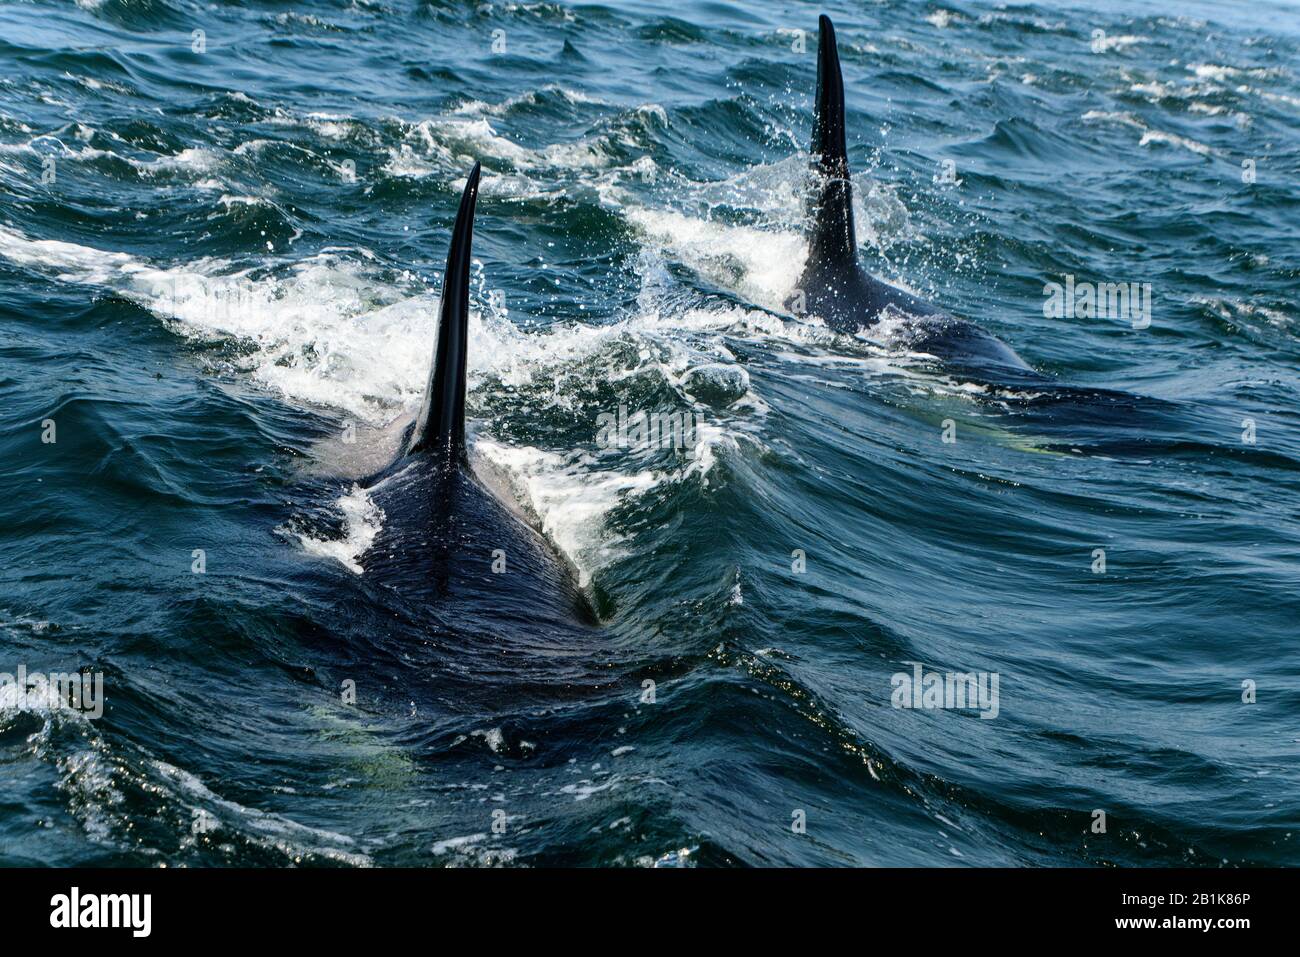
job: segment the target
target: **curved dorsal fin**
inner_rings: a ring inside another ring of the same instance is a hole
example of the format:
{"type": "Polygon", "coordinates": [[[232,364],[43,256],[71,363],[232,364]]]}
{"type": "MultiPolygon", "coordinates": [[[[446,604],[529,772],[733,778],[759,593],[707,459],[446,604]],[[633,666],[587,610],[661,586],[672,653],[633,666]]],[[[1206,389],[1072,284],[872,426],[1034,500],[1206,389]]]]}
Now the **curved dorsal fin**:
{"type": "Polygon", "coordinates": [[[823,14],[819,20],[818,74],[814,124],[811,147],[815,169],[820,179],[813,209],[809,237],[809,262],[823,265],[856,263],[857,256],[852,204],[852,190],[846,143],[844,89],[833,23],[823,14]]]}
{"type": "Polygon", "coordinates": [[[469,284],[474,213],[480,177],[480,165],[476,163],[467,180],[453,229],[443,284],[439,322],[433,363],[421,410],[415,424],[407,453],[428,452],[444,459],[448,463],[464,461],[465,455],[464,413],[466,389],[466,362],[469,284]]]}

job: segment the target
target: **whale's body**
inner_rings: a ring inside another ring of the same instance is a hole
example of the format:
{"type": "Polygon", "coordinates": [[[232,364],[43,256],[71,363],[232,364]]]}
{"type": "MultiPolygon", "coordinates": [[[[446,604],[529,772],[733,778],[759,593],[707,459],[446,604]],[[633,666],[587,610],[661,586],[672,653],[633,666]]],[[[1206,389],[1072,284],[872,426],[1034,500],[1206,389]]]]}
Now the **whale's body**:
{"type": "Polygon", "coordinates": [[[844,90],[833,25],[824,14],[820,19],[817,95],[811,150],[818,181],[810,218],[808,259],[801,278],[787,305],[793,310],[820,317],[834,331],[852,333],[894,316],[900,320],[893,335],[910,350],[935,356],[949,364],[1019,376],[1035,374],[1011,348],[975,324],[956,317],[896,287],[872,277],[859,264],[852,206],[852,187],[846,147],[844,90]]]}
{"type": "Polygon", "coordinates": [[[512,507],[496,496],[471,467],[466,451],[465,416],[468,291],[474,210],[480,174],[477,164],[467,181],[454,228],[444,279],[435,353],[421,411],[404,436],[401,451],[389,466],[362,484],[383,515],[382,528],[364,556],[364,576],[369,587],[387,597],[400,616],[434,634],[472,632],[503,643],[521,635],[545,644],[548,633],[569,638],[574,629],[590,630],[594,619],[568,565],[512,507]]]}
{"type": "Polygon", "coordinates": [[[542,640],[547,633],[566,633],[573,627],[589,628],[595,620],[571,570],[547,542],[508,505],[496,496],[466,464],[444,470],[439,462],[418,457],[413,461],[400,459],[369,488],[370,497],[383,513],[383,527],[364,556],[364,574],[369,583],[390,591],[416,619],[457,632],[472,630],[488,636],[527,632],[542,640]]]}

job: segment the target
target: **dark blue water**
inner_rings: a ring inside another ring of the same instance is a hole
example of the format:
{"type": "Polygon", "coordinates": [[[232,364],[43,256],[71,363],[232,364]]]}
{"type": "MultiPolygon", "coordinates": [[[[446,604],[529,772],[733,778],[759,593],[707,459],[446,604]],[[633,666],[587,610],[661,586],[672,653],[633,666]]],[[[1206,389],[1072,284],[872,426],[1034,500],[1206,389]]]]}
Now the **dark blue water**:
{"type": "Polygon", "coordinates": [[[808,4],[197,3],[186,0],[43,1],[0,5],[0,670],[102,672],[107,707],[99,719],[0,691],[0,861],[12,864],[903,864],[1295,864],[1299,839],[1300,313],[1300,82],[1295,8],[1269,2],[1115,4],[835,3],[866,267],[984,326],[1063,386],[1027,392],[974,383],[872,335],[840,336],[781,307],[800,275],[818,12],[808,4]],[[467,170],[482,160],[470,360],[472,449],[579,573],[605,625],[597,647],[523,652],[441,635],[401,644],[364,614],[366,549],[386,520],[354,480],[382,464],[424,386],[449,226],[467,170]],[[998,675],[997,717],[968,708],[892,708],[892,675],[924,670],[998,675]],[[1044,315],[1044,285],[1076,281],[1151,283],[1151,321],[1044,315]],[[692,452],[597,444],[598,418],[621,407],[697,414],[704,423],[692,452]]]}

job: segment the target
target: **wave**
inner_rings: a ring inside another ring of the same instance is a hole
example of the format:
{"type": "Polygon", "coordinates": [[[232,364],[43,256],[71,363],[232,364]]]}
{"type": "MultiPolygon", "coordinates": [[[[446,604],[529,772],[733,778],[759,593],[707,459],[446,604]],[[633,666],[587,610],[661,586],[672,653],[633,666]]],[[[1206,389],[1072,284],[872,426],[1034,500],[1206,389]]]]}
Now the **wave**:
{"type": "MultiPolygon", "coordinates": [[[[242,343],[242,354],[217,360],[292,401],[342,411],[375,435],[392,436],[388,427],[415,412],[427,379],[439,299],[416,278],[380,267],[365,250],[331,251],[275,268],[235,269],[226,261],[208,260],[177,267],[160,267],[129,254],[56,241],[34,240],[0,226],[0,257],[61,281],[106,287],[161,316],[176,333],[201,341],[230,338],[242,343]]],[[[534,513],[538,524],[587,577],[610,556],[599,519],[626,498],[670,481],[705,481],[717,448],[734,447],[749,396],[748,378],[738,370],[733,387],[718,384],[736,364],[727,351],[704,341],[676,341],[676,334],[728,330],[745,321],[744,315],[698,311],[679,319],[652,309],[606,327],[572,324],[524,333],[486,295],[481,271],[476,279],[481,305],[471,311],[470,408],[490,417],[480,428],[501,427],[522,397],[544,408],[618,410],[620,382],[640,383],[622,399],[636,409],[657,401],[707,419],[689,460],[649,470],[639,465],[637,450],[605,455],[564,455],[531,447],[509,449],[486,435],[474,438],[475,453],[511,473],[511,483],[534,513]],[[606,383],[604,399],[589,396],[593,380],[606,383]]],[[[299,542],[311,553],[333,558],[357,571],[382,519],[355,488],[341,496],[336,505],[347,521],[342,537],[298,533],[299,542]]],[[[597,430],[594,413],[589,411],[583,443],[592,448],[597,430]]],[[[779,321],[759,324],[773,332],[785,328],[779,321]]]]}

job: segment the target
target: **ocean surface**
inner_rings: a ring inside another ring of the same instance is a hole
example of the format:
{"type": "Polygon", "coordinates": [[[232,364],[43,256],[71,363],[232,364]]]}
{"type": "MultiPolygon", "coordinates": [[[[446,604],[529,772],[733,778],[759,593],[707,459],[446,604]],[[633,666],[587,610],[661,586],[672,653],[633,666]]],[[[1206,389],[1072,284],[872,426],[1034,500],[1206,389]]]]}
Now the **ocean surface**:
{"type": "Polygon", "coordinates": [[[1294,4],[885,2],[518,3],[41,0],[0,4],[0,672],[101,674],[102,716],[0,685],[0,864],[176,866],[1285,865],[1300,862],[1300,245],[1300,17],[1294,4]],[[484,166],[475,240],[469,410],[472,451],[575,568],[604,624],[596,647],[501,654],[480,638],[393,642],[363,614],[366,551],[387,518],[356,481],[383,463],[424,389],[450,223],[473,161],[484,166]],[[835,18],[845,76],[861,257],[869,270],[986,327],[1061,386],[1010,390],[966,380],[869,332],[849,337],[783,309],[802,267],[818,13],[835,18]],[[1149,282],[1150,319],[1046,313],[1046,286],[1149,282]],[[996,707],[896,707],[898,680],[919,670],[996,677],[996,707]],[[598,442],[598,421],[620,410],[692,414],[698,440],[687,449],[598,442]],[[596,681],[559,681],[556,653],[596,681]]]}

